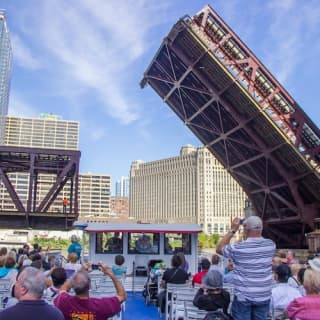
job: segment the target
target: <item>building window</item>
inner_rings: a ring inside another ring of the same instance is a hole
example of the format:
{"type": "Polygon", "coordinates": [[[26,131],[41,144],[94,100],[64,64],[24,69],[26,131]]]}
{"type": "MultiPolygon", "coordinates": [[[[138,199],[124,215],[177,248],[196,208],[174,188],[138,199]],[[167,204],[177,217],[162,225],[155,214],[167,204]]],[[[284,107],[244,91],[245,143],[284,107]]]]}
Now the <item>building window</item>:
{"type": "Polygon", "coordinates": [[[128,233],[128,253],[131,254],[159,254],[159,233],[128,233]]]}
{"type": "Polygon", "coordinates": [[[122,254],[123,252],[123,240],[122,233],[118,232],[109,232],[105,233],[97,233],[96,236],[96,253],[115,254],[122,254]]]}
{"type": "Polygon", "coordinates": [[[164,239],[164,253],[167,254],[172,254],[180,252],[182,252],[185,254],[191,254],[191,234],[171,233],[166,233],[164,239]]]}

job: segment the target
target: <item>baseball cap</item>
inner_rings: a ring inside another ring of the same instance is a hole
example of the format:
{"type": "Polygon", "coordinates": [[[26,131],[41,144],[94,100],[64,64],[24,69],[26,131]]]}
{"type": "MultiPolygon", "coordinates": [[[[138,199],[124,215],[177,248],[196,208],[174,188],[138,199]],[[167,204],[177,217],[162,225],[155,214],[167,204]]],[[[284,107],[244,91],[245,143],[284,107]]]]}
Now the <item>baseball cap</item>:
{"type": "Polygon", "coordinates": [[[317,257],[311,260],[308,260],[308,264],[310,265],[311,269],[315,270],[316,271],[320,272],[320,258],[317,257]]]}
{"type": "Polygon", "coordinates": [[[243,225],[246,226],[247,229],[252,230],[257,230],[261,231],[263,228],[263,224],[261,218],[260,218],[257,216],[249,216],[243,223],[243,225]]]}
{"type": "Polygon", "coordinates": [[[202,283],[206,289],[218,289],[223,287],[223,283],[222,274],[217,270],[212,270],[208,272],[207,272],[205,276],[202,279],[202,283]]]}

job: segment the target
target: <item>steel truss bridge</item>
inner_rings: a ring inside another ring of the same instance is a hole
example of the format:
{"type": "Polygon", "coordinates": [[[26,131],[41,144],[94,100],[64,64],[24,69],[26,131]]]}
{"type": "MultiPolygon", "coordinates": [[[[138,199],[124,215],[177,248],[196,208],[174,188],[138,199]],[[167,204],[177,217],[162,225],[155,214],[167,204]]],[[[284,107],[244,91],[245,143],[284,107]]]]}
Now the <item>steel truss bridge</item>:
{"type": "Polygon", "coordinates": [[[15,210],[9,210],[5,208],[5,203],[0,210],[0,224],[1,228],[28,228],[52,230],[71,229],[73,222],[78,218],[78,183],[80,151],[43,149],[38,149],[23,147],[18,147],[0,146],[0,181],[2,185],[6,190],[11,199],[11,203],[15,205],[15,210]],[[10,180],[10,173],[18,174],[22,173],[28,176],[28,183],[27,196],[23,196],[10,180]],[[55,212],[50,208],[53,203],[61,193],[68,183],[68,206],[65,213],[63,213],[61,202],[61,212],[55,212]],[[40,176],[44,174],[53,177],[53,181],[52,185],[44,186],[48,191],[43,199],[39,199],[39,190],[41,186],[48,183],[48,181],[43,181],[40,176]]]}
{"type": "Polygon", "coordinates": [[[258,214],[264,220],[264,236],[272,238],[280,248],[305,248],[305,234],[314,230],[314,219],[320,217],[320,130],[308,117],[297,103],[275,78],[212,8],[207,6],[193,17],[186,16],[177,22],[164,40],[146,71],[141,82],[141,88],[149,84],[187,126],[225,167],[244,189],[258,214]]]}

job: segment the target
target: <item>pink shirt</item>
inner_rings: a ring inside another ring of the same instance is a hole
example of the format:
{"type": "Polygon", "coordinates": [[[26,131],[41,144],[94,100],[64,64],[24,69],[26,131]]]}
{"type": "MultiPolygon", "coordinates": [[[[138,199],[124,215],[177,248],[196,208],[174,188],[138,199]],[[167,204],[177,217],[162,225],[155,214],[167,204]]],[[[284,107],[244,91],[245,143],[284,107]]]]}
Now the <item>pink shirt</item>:
{"type": "Polygon", "coordinates": [[[309,320],[319,320],[320,318],[320,296],[305,296],[303,297],[297,298],[295,299],[288,305],[287,310],[288,315],[290,319],[309,320]]]}
{"type": "Polygon", "coordinates": [[[110,317],[111,317],[121,311],[121,305],[118,298],[116,297],[96,298],[92,297],[85,299],[81,299],[77,296],[71,295],[65,292],[61,292],[54,300],[54,305],[61,310],[66,320],[78,319],[99,320],[105,320],[110,317]]]}

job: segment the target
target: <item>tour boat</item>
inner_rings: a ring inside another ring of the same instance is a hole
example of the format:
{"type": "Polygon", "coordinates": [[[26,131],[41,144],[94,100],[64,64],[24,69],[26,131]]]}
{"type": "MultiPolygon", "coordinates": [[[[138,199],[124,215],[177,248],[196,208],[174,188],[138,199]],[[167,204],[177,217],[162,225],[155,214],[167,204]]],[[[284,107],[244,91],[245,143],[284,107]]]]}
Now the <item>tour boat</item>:
{"type": "MultiPolygon", "coordinates": [[[[166,267],[170,267],[170,263],[172,255],[179,252],[183,253],[189,266],[188,272],[193,274],[197,272],[198,254],[197,240],[198,234],[202,231],[200,226],[196,224],[167,224],[145,223],[120,223],[98,222],[90,222],[86,223],[80,222],[74,222],[75,229],[82,229],[84,233],[89,234],[89,245],[88,260],[95,263],[102,262],[110,266],[114,264],[114,259],[116,255],[123,255],[125,259],[125,265],[129,274],[139,275],[139,272],[143,273],[150,265],[161,261],[166,267]]],[[[83,239],[87,238],[83,235],[83,239]]]]}

